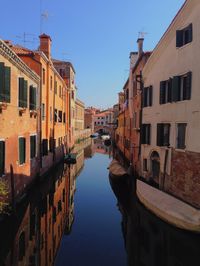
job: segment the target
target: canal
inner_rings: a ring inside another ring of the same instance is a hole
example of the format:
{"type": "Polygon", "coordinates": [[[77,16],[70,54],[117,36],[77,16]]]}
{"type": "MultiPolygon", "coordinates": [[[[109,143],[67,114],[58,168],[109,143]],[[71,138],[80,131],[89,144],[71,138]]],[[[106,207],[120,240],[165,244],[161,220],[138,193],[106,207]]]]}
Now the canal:
{"type": "Polygon", "coordinates": [[[112,159],[112,153],[110,148],[104,146],[100,140],[94,140],[90,139],[77,145],[73,151],[77,154],[77,163],[69,167],[61,164],[50,173],[42,178],[16,206],[15,213],[8,217],[1,217],[0,224],[0,265],[30,265],[83,266],[200,266],[200,235],[180,230],[162,221],[143,207],[134,195],[134,183],[130,180],[118,182],[109,179],[107,167],[112,159]]]}

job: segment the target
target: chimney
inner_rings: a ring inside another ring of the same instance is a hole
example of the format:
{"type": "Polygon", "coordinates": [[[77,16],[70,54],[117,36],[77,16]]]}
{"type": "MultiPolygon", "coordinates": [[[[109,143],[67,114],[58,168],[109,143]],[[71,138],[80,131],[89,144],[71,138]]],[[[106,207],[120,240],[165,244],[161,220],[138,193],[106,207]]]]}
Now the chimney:
{"type": "Polygon", "coordinates": [[[138,57],[138,52],[131,52],[129,57],[130,61],[130,69],[134,69],[133,68],[135,65],[137,61],[138,57]]]}
{"type": "Polygon", "coordinates": [[[137,42],[138,44],[138,57],[140,57],[140,56],[143,52],[143,44],[144,38],[138,38],[137,42]]]}
{"type": "Polygon", "coordinates": [[[43,34],[39,36],[40,40],[40,45],[39,50],[43,52],[44,52],[44,53],[47,57],[49,60],[51,56],[51,40],[50,36],[46,35],[47,34],[43,34]]]}

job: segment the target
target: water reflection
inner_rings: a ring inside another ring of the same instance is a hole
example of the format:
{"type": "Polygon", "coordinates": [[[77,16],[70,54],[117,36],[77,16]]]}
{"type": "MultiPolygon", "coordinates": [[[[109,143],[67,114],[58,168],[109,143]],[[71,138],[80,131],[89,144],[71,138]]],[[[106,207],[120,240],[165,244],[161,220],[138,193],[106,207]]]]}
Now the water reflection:
{"type": "Polygon", "coordinates": [[[117,198],[117,205],[120,212],[121,212],[122,218],[121,226],[124,239],[124,244],[126,249],[129,266],[196,266],[200,265],[200,255],[199,251],[200,243],[200,235],[180,230],[167,224],[145,209],[134,196],[134,184],[129,180],[125,182],[123,181],[117,182],[110,179],[111,186],[117,198]]]}
{"type": "MultiPolygon", "coordinates": [[[[94,155],[96,147],[92,140],[90,139],[80,143],[75,147],[73,152],[77,153],[77,164],[66,167],[62,164],[55,168],[53,172],[45,176],[32,188],[27,196],[22,202],[17,205],[15,214],[7,218],[2,218],[0,221],[0,265],[4,265],[8,266],[13,265],[53,265],[60,243],[63,234],[68,234],[71,232],[74,219],[74,196],[76,188],[76,178],[81,172],[84,166],[84,159],[90,158],[94,155]]],[[[105,152],[108,153],[109,149],[105,152]]]]}

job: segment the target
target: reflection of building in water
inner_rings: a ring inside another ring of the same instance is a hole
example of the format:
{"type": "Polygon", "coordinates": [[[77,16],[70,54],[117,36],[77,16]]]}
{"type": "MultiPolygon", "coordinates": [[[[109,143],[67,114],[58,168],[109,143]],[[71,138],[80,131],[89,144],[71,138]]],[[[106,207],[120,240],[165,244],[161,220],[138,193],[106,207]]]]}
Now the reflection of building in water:
{"type": "Polygon", "coordinates": [[[68,215],[69,181],[67,171],[63,176],[63,167],[56,169],[56,173],[44,180],[44,182],[38,185],[30,193],[23,203],[20,204],[17,209],[17,216],[8,218],[7,220],[2,222],[0,226],[0,233],[1,237],[0,242],[0,265],[48,265],[53,265],[54,261],[64,229],[66,219],[68,215]]]}
{"type": "Polygon", "coordinates": [[[118,203],[119,209],[122,215],[122,231],[128,258],[128,265],[131,266],[139,265],[158,266],[194,266],[199,265],[200,257],[199,249],[200,243],[200,236],[197,234],[193,234],[173,227],[162,221],[147,210],[133,197],[133,192],[127,184],[115,184],[111,183],[113,190],[118,199],[118,203]]]}
{"type": "Polygon", "coordinates": [[[95,139],[94,142],[94,151],[97,153],[105,154],[109,154],[110,152],[110,147],[105,146],[103,141],[100,139],[95,139]]]}

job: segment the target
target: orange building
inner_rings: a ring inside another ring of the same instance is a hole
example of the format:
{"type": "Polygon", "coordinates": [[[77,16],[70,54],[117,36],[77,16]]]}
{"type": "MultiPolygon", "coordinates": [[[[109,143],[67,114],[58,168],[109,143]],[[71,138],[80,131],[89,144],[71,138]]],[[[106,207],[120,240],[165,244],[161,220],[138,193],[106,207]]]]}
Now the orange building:
{"type": "Polygon", "coordinates": [[[69,92],[66,83],[57,71],[54,66],[51,57],[51,39],[48,35],[42,34],[40,37],[40,45],[39,50],[33,51],[23,47],[10,44],[10,46],[24,62],[40,76],[41,80],[41,94],[39,99],[41,111],[40,123],[41,129],[41,174],[45,173],[49,169],[55,164],[59,162],[62,158],[67,145],[67,141],[69,132],[69,98],[68,94],[69,92]]]}
{"type": "Polygon", "coordinates": [[[7,180],[11,188],[11,193],[12,197],[20,197],[22,193],[33,181],[35,177],[39,174],[40,166],[40,135],[41,129],[39,124],[40,116],[39,100],[40,94],[40,77],[28,67],[9,47],[6,43],[0,40],[0,178],[7,180]]]}

